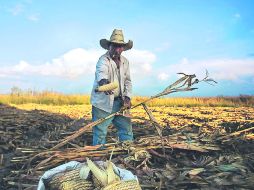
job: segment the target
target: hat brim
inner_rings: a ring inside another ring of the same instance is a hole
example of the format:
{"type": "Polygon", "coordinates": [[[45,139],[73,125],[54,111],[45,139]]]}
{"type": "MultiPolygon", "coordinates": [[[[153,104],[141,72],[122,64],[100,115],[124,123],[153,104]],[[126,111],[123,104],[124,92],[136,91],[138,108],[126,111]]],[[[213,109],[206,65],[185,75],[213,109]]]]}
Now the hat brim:
{"type": "Polygon", "coordinates": [[[101,47],[107,50],[109,50],[109,47],[110,43],[114,43],[123,45],[124,49],[124,51],[131,49],[133,46],[133,42],[134,41],[130,40],[126,43],[122,43],[112,42],[106,39],[101,39],[100,42],[101,47]]]}

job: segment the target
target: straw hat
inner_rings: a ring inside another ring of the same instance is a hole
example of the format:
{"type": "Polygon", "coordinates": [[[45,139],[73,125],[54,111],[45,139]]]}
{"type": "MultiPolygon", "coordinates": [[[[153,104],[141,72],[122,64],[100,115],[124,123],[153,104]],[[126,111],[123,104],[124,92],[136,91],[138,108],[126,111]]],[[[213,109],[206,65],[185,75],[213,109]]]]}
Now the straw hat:
{"type": "Polygon", "coordinates": [[[133,41],[129,40],[128,43],[126,43],[124,42],[124,38],[122,30],[120,30],[114,29],[114,30],[110,38],[110,40],[105,39],[101,39],[100,42],[101,47],[105,49],[109,50],[109,47],[110,43],[122,44],[124,48],[124,51],[131,49],[133,46],[133,41]]]}

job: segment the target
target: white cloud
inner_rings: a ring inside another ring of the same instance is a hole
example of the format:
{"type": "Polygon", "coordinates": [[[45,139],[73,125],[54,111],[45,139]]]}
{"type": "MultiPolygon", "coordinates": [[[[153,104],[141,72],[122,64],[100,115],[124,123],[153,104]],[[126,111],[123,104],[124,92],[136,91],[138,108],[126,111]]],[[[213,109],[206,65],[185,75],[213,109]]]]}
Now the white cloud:
{"type": "Polygon", "coordinates": [[[24,6],[21,4],[17,4],[12,8],[7,11],[11,12],[11,14],[15,16],[19,14],[24,11],[24,6]]]}
{"type": "MultiPolygon", "coordinates": [[[[93,75],[95,70],[95,66],[100,56],[106,52],[103,50],[98,50],[92,49],[88,50],[80,48],[70,50],[61,56],[53,59],[52,60],[39,65],[35,65],[22,60],[17,64],[13,66],[6,67],[0,68],[0,76],[26,75],[28,74],[33,75],[50,76],[54,76],[67,78],[72,79],[82,76],[87,75],[85,76],[93,75]]],[[[131,71],[138,74],[139,78],[152,72],[152,64],[156,58],[154,54],[148,51],[142,50],[131,50],[126,57],[129,59],[131,67],[131,71]]]]}
{"type": "Polygon", "coordinates": [[[131,72],[133,75],[137,75],[137,74],[142,77],[143,75],[147,75],[151,73],[152,73],[152,65],[156,60],[156,55],[153,53],[149,51],[145,50],[139,50],[133,49],[125,52],[124,53],[129,61],[131,66],[131,72]]]}
{"type": "Polygon", "coordinates": [[[18,63],[20,64],[15,65],[13,69],[14,71],[18,72],[22,72],[27,70],[27,68],[28,70],[30,66],[25,60],[24,62],[23,60],[18,63]]]}
{"type": "Polygon", "coordinates": [[[163,72],[164,73],[159,73],[158,78],[158,79],[163,81],[168,79],[169,77],[169,75],[163,72]]]}
{"type": "Polygon", "coordinates": [[[32,14],[28,16],[27,19],[31,21],[37,22],[39,19],[39,14],[32,14]]]}
{"type": "Polygon", "coordinates": [[[102,53],[101,51],[95,50],[87,50],[79,48],[77,48],[69,51],[63,55],[50,61],[43,64],[38,65],[34,65],[30,64],[25,61],[21,61],[16,65],[8,67],[1,68],[0,73],[2,75],[14,75],[18,74],[23,75],[29,74],[33,75],[54,76],[69,78],[75,78],[83,74],[90,74],[94,71],[95,67],[96,66],[94,66],[98,58],[102,53]]]}
{"type": "MultiPolygon", "coordinates": [[[[156,55],[150,51],[133,49],[124,53],[130,62],[130,70],[133,79],[137,79],[144,78],[148,76],[157,76],[158,80],[167,80],[169,76],[174,75],[179,72],[183,72],[187,74],[196,74],[199,79],[204,77],[206,68],[209,71],[210,77],[216,80],[231,80],[238,81],[244,77],[249,76],[254,78],[254,58],[244,59],[221,59],[199,60],[191,60],[187,58],[182,58],[178,64],[175,64],[159,69],[152,68],[156,60],[156,55]]],[[[106,52],[104,50],[75,48],[60,56],[46,62],[42,64],[36,65],[23,60],[21,60],[18,64],[11,66],[0,67],[0,78],[28,75],[49,76],[53,76],[73,79],[82,76],[88,76],[92,78],[94,77],[95,66],[100,56],[106,52]]]]}
{"type": "Polygon", "coordinates": [[[0,78],[6,78],[7,76],[8,75],[2,74],[0,74],[0,78]]]}
{"type": "Polygon", "coordinates": [[[26,19],[31,20],[29,21],[37,22],[39,19],[40,14],[39,13],[35,13],[31,12],[29,14],[28,8],[31,6],[32,2],[31,0],[25,0],[22,2],[18,3],[14,6],[11,8],[7,8],[7,11],[11,13],[14,16],[20,15],[22,16],[26,16],[26,19]]]}
{"type": "Polygon", "coordinates": [[[219,80],[240,80],[241,77],[251,76],[254,77],[254,59],[222,59],[200,60],[195,60],[197,61],[188,60],[187,58],[183,58],[180,62],[179,64],[170,65],[166,70],[170,71],[165,74],[174,74],[179,72],[183,72],[187,74],[194,74],[194,73],[199,77],[197,78],[201,78],[205,75],[205,71],[206,69],[210,72],[210,77],[219,80]]]}

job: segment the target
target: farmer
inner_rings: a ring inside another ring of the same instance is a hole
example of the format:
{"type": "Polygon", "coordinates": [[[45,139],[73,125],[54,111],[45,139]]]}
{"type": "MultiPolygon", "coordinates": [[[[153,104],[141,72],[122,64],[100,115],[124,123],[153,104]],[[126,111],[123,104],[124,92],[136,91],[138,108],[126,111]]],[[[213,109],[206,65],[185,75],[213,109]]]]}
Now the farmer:
{"type": "MultiPolygon", "coordinates": [[[[109,40],[105,39],[101,39],[100,42],[101,47],[108,50],[105,54],[100,57],[97,63],[96,67],[95,78],[93,88],[91,95],[92,113],[92,121],[95,121],[99,119],[104,118],[111,114],[120,110],[123,106],[127,108],[131,108],[131,100],[132,84],[130,76],[129,61],[124,57],[120,54],[124,51],[131,49],[134,43],[130,40],[126,43],[124,41],[124,37],[122,31],[115,29],[112,34],[109,40]],[[96,87],[104,85],[112,82],[117,82],[119,87],[111,91],[100,92],[96,92],[96,87]]],[[[116,127],[118,132],[118,136],[120,141],[133,140],[133,135],[131,121],[130,117],[126,117],[122,115],[117,115],[93,127],[93,145],[104,144],[106,143],[107,127],[112,123],[116,127]]]]}

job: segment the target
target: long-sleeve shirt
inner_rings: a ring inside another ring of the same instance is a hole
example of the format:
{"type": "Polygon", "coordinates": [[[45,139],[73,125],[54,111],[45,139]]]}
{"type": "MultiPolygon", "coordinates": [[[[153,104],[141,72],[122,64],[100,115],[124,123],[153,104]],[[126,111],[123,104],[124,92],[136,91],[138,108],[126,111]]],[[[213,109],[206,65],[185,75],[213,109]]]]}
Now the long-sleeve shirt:
{"type": "Polygon", "coordinates": [[[96,66],[95,78],[93,87],[91,95],[91,104],[96,107],[110,113],[112,112],[112,109],[115,95],[114,94],[110,95],[107,95],[103,92],[95,92],[95,89],[99,86],[98,82],[102,79],[107,79],[110,81],[108,82],[113,82],[119,79],[119,92],[118,93],[116,89],[114,92],[122,95],[131,98],[132,88],[132,84],[130,75],[129,62],[125,57],[121,55],[120,58],[119,71],[117,68],[116,64],[111,58],[109,54],[109,52],[107,52],[99,58],[99,59],[96,66]],[[119,78],[118,77],[118,73],[116,72],[119,72],[119,78]]]}

